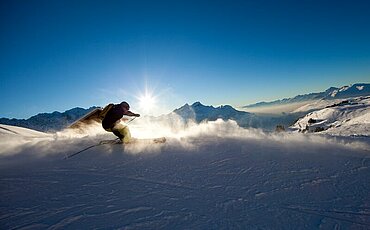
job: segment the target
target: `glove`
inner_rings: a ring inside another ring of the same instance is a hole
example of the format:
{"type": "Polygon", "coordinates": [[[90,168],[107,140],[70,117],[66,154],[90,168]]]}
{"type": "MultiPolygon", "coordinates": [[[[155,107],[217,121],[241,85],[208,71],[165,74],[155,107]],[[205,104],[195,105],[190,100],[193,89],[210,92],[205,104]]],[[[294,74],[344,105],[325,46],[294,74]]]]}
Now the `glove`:
{"type": "Polygon", "coordinates": [[[136,117],[140,117],[140,114],[135,114],[136,117]]]}

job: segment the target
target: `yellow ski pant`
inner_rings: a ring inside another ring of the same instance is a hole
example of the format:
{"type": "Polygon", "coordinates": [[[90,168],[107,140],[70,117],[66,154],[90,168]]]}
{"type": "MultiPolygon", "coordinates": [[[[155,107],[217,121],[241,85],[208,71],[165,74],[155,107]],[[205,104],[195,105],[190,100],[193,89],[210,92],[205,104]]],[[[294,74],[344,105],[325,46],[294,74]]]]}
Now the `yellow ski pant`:
{"type": "Polygon", "coordinates": [[[119,122],[117,122],[112,128],[108,129],[106,129],[106,131],[113,132],[116,136],[120,138],[120,140],[124,143],[129,143],[131,140],[131,134],[129,129],[128,126],[124,125],[119,122]]]}

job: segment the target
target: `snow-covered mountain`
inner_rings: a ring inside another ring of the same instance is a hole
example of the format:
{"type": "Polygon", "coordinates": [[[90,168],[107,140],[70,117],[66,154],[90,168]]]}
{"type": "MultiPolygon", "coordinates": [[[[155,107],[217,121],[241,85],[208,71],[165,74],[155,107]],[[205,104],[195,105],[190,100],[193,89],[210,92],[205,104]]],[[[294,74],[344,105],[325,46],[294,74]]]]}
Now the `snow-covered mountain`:
{"type": "Polygon", "coordinates": [[[171,117],[174,113],[179,116],[186,121],[186,120],[190,120],[194,121],[198,123],[204,121],[214,121],[218,119],[227,120],[232,120],[236,121],[239,126],[247,128],[249,127],[253,128],[257,128],[265,130],[274,130],[277,125],[287,127],[291,125],[301,116],[305,115],[305,113],[301,113],[277,115],[257,115],[255,114],[237,110],[229,105],[225,105],[217,107],[210,106],[204,105],[200,102],[196,102],[191,105],[187,104],[179,108],[174,110],[172,114],[166,115],[171,117]]]}
{"type": "Polygon", "coordinates": [[[87,113],[93,110],[98,107],[92,107],[88,109],[85,109],[77,107],[66,111],[61,113],[56,111],[52,113],[41,113],[37,115],[31,117],[27,119],[16,119],[0,118],[0,124],[10,125],[15,126],[23,127],[32,129],[45,132],[55,131],[59,131],[66,127],[87,113]]]}
{"type": "Polygon", "coordinates": [[[271,106],[275,106],[287,104],[298,103],[310,101],[315,101],[324,99],[326,100],[330,100],[348,98],[362,96],[370,96],[370,84],[362,83],[358,83],[352,85],[340,87],[341,88],[331,87],[326,90],[327,91],[322,92],[299,95],[292,98],[286,98],[269,102],[261,102],[254,104],[243,106],[242,108],[248,109],[249,108],[264,107],[271,106]]]}
{"type": "MultiPolygon", "coordinates": [[[[279,129],[291,126],[291,129],[303,132],[319,132],[339,136],[359,135],[364,136],[370,136],[370,96],[365,97],[350,97],[346,99],[322,99],[311,102],[297,109],[291,113],[286,113],[278,115],[259,115],[247,112],[239,111],[230,106],[221,106],[219,107],[207,106],[197,102],[191,105],[186,104],[173,112],[181,117],[185,120],[192,120],[199,123],[205,120],[212,121],[219,119],[236,121],[239,126],[247,128],[251,127],[266,130],[275,130],[279,125],[279,129]]],[[[344,87],[336,91],[328,90],[327,97],[343,97],[357,95],[353,93],[354,87],[358,90],[364,90],[366,86],[360,86],[356,85],[352,87],[344,87]]]]}
{"type": "Polygon", "coordinates": [[[305,116],[297,121],[292,127],[292,128],[301,132],[317,132],[335,135],[357,135],[370,136],[370,97],[358,97],[339,101],[339,102],[329,105],[322,109],[319,109],[309,113],[305,116]]]}
{"type": "Polygon", "coordinates": [[[328,93],[325,97],[325,99],[333,99],[348,98],[362,96],[369,96],[370,94],[370,84],[353,84],[355,85],[345,86],[344,86],[340,88],[332,88],[334,89],[327,92],[328,93]]]}
{"type": "Polygon", "coordinates": [[[251,115],[250,113],[236,110],[232,106],[228,105],[224,105],[217,107],[203,105],[201,102],[196,102],[191,105],[186,104],[180,108],[174,110],[173,112],[181,117],[186,120],[193,120],[197,122],[200,122],[205,120],[212,121],[216,120],[220,118],[224,120],[229,120],[229,119],[237,121],[241,121],[245,119],[251,115]]]}

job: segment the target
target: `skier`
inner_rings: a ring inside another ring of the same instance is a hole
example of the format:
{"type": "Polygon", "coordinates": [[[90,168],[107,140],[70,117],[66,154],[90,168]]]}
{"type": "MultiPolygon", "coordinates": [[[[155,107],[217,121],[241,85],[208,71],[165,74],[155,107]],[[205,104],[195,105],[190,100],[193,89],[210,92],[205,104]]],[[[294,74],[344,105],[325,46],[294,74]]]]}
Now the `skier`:
{"type": "Polygon", "coordinates": [[[125,102],[123,102],[119,104],[110,104],[104,108],[100,115],[104,116],[104,117],[102,121],[102,125],[105,130],[109,132],[113,132],[124,144],[130,143],[131,139],[131,136],[130,131],[127,125],[120,123],[121,119],[124,120],[129,120],[127,119],[122,119],[123,115],[138,117],[140,117],[140,114],[137,114],[130,111],[130,107],[128,103],[124,101],[125,102]]]}

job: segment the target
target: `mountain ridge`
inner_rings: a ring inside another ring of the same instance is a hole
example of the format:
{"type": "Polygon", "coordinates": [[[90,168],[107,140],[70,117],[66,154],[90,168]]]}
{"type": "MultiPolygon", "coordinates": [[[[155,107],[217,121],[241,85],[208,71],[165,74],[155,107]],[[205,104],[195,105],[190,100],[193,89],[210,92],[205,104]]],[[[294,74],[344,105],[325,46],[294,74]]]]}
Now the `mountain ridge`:
{"type": "Polygon", "coordinates": [[[365,96],[370,95],[370,84],[366,83],[356,83],[348,86],[343,86],[339,88],[335,87],[331,87],[322,92],[315,93],[311,93],[299,95],[289,98],[285,98],[268,102],[263,101],[248,105],[243,106],[240,108],[252,108],[270,106],[286,104],[301,102],[313,100],[319,100],[324,99],[328,100],[337,99],[341,99],[350,97],[365,96]]]}
{"type": "Polygon", "coordinates": [[[204,105],[198,101],[190,105],[187,103],[183,106],[174,110],[173,112],[181,117],[186,120],[190,119],[195,121],[200,122],[204,120],[231,119],[237,119],[242,117],[251,115],[250,113],[243,111],[236,110],[236,109],[229,105],[222,105],[217,107],[204,105]]]}

